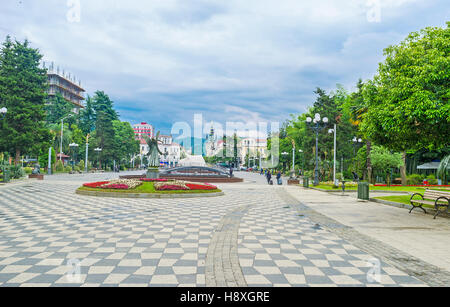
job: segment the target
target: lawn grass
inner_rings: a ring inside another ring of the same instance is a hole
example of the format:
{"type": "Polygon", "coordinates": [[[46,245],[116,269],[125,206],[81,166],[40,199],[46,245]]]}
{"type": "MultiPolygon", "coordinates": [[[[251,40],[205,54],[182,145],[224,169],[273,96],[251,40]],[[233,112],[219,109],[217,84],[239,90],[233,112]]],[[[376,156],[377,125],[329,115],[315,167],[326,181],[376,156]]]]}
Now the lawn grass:
{"type": "MultiPolygon", "coordinates": [[[[410,204],[411,195],[397,195],[395,196],[391,196],[375,197],[375,199],[377,199],[395,202],[403,204],[411,205],[410,204]]],[[[423,207],[428,208],[434,209],[435,207],[431,205],[424,204],[423,207]]],[[[413,199],[421,199],[420,196],[415,196],[417,197],[413,199]]],[[[433,201],[435,200],[431,200],[429,201],[433,201]]]]}
{"type": "MultiPolygon", "coordinates": [[[[391,191],[406,192],[421,193],[425,192],[426,188],[424,187],[393,186],[389,187],[385,186],[370,186],[370,191],[391,191]]],[[[322,184],[315,187],[320,189],[327,190],[341,191],[343,189],[340,187],[337,189],[330,185],[329,185],[322,184]]],[[[358,187],[348,187],[346,186],[345,190],[348,191],[356,191],[358,187]]],[[[435,188],[433,186],[432,190],[444,191],[448,191],[450,190],[435,188]]]]}
{"type": "Polygon", "coordinates": [[[216,193],[223,192],[219,189],[211,190],[190,190],[168,191],[157,191],[154,187],[154,182],[143,182],[143,184],[139,186],[134,189],[124,190],[108,189],[104,189],[84,187],[85,186],[81,187],[77,190],[84,191],[109,192],[120,193],[126,193],[159,194],[195,194],[212,193],[216,193]]]}

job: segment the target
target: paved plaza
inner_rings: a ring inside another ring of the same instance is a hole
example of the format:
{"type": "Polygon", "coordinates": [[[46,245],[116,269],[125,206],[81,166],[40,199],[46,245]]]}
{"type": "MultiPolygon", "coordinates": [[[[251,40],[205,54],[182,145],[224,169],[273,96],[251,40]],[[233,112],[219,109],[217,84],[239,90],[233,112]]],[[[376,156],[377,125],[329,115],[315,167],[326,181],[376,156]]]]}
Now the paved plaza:
{"type": "MultiPolygon", "coordinates": [[[[387,230],[376,230],[375,219],[370,210],[382,210],[385,215],[392,211],[393,216],[416,223],[424,222],[431,239],[450,238],[449,219],[433,221],[430,217],[378,204],[360,204],[355,211],[336,210],[346,202],[356,206],[357,201],[297,187],[267,186],[263,177],[255,174],[238,173],[246,182],[235,184],[218,184],[226,196],[194,199],[127,199],[99,198],[76,195],[75,190],[84,183],[116,178],[118,174],[61,175],[47,176],[44,181],[30,181],[0,187],[0,286],[254,286],[411,286],[448,285],[449,272],[445,262],[431,261],[433,251],[429,251],[428,258],[423,250],[434,243],[439,257],[446,251],[438,248],[441,244],[449,246],[448,242],[426,243],[424,235],[418,237],[419,251],[406,244],[413,238],[406,236],[403,246],[397,246],[394,238],[389,239],[387,230]],[[369,212],[365,219],[372,219],[373,229],[354,224],[357,216],[363,216],[360,208],[369,205],[369,212]],[[429,271],[421,274],[407,267],[413,261],[415,266],[429,271]],[[432,232],[433,223],[443,230],[439,233],[432,232]],[[395,249],[396,260],[385,255],[395,249]]],[[[393,220],[387,219],[388,226],[392,228],[393,220]]]]}

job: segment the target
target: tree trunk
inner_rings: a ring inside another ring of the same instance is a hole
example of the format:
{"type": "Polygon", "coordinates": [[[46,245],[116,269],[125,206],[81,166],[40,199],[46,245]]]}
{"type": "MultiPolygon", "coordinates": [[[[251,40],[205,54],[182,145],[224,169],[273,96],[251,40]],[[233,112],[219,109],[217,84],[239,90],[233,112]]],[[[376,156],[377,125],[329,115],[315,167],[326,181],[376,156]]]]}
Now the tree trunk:
{"type": "Polygon", "coordinates": [[[367,170],[368,182],[370,183],[374,183],[373,178],[373,170],[371,160],[371,142],[369,141],[368,140],[366,145],[367,163],[367,170]]]}
{"type": "Polygon", "coordinates": [[[20,162],[20,153],[21,153],[19,149],[16,149],[15,159],[14,161],[14,165],[16,165],[17,166],[20,162]]]}
{"type": "Polygon", "coordinates": [[[406,168],[406,152],[405,150],[402,154],[403,166],[400,167],[400,171],[401,175],[402,186],[406,186],[407,185],[406,168]]]}

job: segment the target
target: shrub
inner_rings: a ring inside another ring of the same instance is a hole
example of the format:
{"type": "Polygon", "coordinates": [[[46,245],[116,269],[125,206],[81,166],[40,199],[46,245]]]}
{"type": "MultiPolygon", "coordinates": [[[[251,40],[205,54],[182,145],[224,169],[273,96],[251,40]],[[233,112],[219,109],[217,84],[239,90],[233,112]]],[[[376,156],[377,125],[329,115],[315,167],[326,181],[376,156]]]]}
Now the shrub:
{"type": "Polygon", "coordinates": [[[84,160],[81,160],[78,164],[79,169],[80,169],[84,170],[85,168],[85,164],[84,160]]]}
{"type": "Polygon", "coordinates": [[[58,160],[56,163],[56,172],[63,172],[64,170],[64,166],[61,160],[58,160]]]}
{"type": "Polygon", "coordinates": [[[431,174],[429,175],[428,175],[426,179],[428,180],[429,185],[436,185],[438,184],[438,180],[437,180],[435,175],[431,174]]]}
{"type": "Polygon", "coordinates": [[[409,176],[407,176],[407,185],[421,185],[423,181],[423,176],[419,174],[413,174],[409,176]]]}
{"type": "Polygon", "coordinates": [[[79,172],[80,170],[79,166],[75,166],[73,170],[76,172],[79,172]]]}
{"type": "Polygon", "coordinates": [[[24,177],[26,174],[22,167],[20,166],[11,166],[11,170],[10,168],[11,174],[11,178],[14,179],[18,179],[24,177]]]}
{"type": "Polygon", "coordinates": [[[33,168],[29,167],[25,167],[24,169],[25,173],[29,175],[30,174],[32,174],[33,168]]]}
{"type": "Polygon", "coordinates": [[[65,172],[69,173],[72,172],[72,167],[70,166],[66,166],[65,168],[65,172]]]}

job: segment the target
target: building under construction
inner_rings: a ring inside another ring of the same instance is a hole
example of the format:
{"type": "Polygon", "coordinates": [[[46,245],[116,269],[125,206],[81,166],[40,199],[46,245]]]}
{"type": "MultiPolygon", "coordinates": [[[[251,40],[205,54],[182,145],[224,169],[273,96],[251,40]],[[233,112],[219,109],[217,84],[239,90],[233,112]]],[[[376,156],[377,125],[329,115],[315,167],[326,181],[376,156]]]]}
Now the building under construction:
{"type": "MultiPolygon", "coordinates": [[[[84,108],[84,101],[85,99],[84,94],[85,90],[81,86],[81,82],[74,77],[64,71],[60,71],[59,67],[55,68],[53,63],[51,63],[47,70],[49,88],[48,91],[48,95],[50,99],[55,97],[57,94],[61,94],[64,99],[73,104],[73,112],[77,114],[79,113],[80,109],[84,108]]],[[[46,68],[45,63],[44,64],[44,68],[46,68]]]]}

